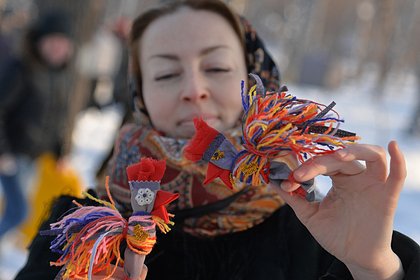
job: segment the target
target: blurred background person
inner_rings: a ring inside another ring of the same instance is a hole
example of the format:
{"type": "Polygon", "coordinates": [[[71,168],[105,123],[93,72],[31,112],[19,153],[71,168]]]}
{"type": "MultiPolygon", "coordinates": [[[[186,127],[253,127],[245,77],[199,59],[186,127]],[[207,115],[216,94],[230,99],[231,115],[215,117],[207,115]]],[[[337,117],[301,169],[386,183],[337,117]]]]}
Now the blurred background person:
{"type": "MultiPolygon", "coordinates": [[[[0,225],[0,236],[13,229],[23,221],[27,211],[26,199],[18,177],[26,164],[44,156],[44,162],[51,162],[63,156],[62,150],[65,134],[68,104],[71,99],[69,92],[68,68],[74,56],[74,45],[72,36],[69,16],[60,10],[51,10],[40,14],[38,20],[30,26],[24,38],[22,52],[19,56],[11,55],[5,59],[0,71],[0,178],[3,189],[5,207],[0,225]]],[[[44,193],[40,195],[48,195],[44,193]]]]}

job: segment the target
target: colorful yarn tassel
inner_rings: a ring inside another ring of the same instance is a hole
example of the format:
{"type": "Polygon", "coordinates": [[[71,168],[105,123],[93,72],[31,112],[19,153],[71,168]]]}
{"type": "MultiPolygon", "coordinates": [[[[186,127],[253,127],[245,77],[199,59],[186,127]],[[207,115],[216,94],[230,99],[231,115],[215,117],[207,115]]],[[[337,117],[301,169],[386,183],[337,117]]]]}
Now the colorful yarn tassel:
{"type": "MultiPolygon", "coordinates": [[[[196,134],[184,150],[186,158],[194,161],[203,160],[209,163],[205,184],[219,177],[231,189],[235,180],[256,186],[273,182],[280,184],[282,180],[287,180],[293,169],[286,158],[296,157],[298,161],[302,162],[314,156],[332,153],[359,138],[355,134],[338,129],[343,121],[333,109],[334,102],[327,106],[309,100],[299,99],[287,93],[287,88],[283,87],[280,92],[266,92],[258,76],[250,74],[257,82],[246,94],[242,82],[242,102],[244,110],[244,115],[242,121],[243,149],[239,151],[220,133],[210,127],[201,119],[194,120],[196,134]]],[[[299,190],[298,194],[307,194],[313,191],[313,182],[303,182],[302,186],[306,191],[299,190]]],[[[306,199],[313,200],[314,196],[312,195],[306,199]]]]}
{"type": "Polygon", "coordinates": [[[136,185],[136,196],[131,200],[138,201],[148,207],[142,211],[137,211],[127,220],[119,213],[109,192],[108,180],[106,186],[108,197],[110,202],[98,199],[86,194],[91,199],[101,204],[103,206],[83,206],[78,204],[78,208],[72,213],[65,216],[58,222],[51,224],[51,230],[41,231],[41,235],[52,235],[57,237],[52,241],[50,249],[60,254],[60,258],[50,265],[65,266],[62,275],[62,279],[91,279],[92,275],[103,272],[107,275],[104,279],[111,278],[118,265],[122,265],[124,261],[121,258],[120,246],[124,241],[131,252],[138,255],[148,255],[156,242],[155,232],[156,224],[165,233],[170,230],[169,226],[174,224],[168,219],[173,215],[167,213],[165,205],[178,198],[178,194],[173,194],[159,190],[160,181],[165,169],[165,162],[146,158],[134,165],[127,168],[130,185],[136,185]]]}

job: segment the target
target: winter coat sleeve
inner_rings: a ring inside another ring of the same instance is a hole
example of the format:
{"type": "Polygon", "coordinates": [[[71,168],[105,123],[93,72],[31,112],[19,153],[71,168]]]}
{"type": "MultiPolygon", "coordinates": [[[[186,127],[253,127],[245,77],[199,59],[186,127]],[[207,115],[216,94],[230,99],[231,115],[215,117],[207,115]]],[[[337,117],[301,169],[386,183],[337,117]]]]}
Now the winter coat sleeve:
{"type": "MultiPolygon", "coordinates": [[[[404,280],[416,280],[420,279],[420,246],[414,241],[408,237],[398,232],[394,231],[391,245],[393,250],[399,257],[402,263],[405,274],[404,280]]],[[[319,279],[322,280],[348,280],[353,279],[349,271],[345,265],[341,262],[339,260],[335,260],[329,268],[326,274],[319,279]]]]}

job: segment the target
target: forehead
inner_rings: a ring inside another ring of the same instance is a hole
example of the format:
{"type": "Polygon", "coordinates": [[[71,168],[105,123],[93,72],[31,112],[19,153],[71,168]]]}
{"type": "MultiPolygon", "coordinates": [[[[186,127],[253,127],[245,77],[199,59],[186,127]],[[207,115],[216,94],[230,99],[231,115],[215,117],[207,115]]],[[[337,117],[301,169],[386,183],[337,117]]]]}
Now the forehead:
{"type": "Polygon", "coordinates": [[[141,53],[143,58],[156,54],[163,53],[193,53],[207,47],[221,44],[226,45],[232,48],[241,48],[240,41],[233,28],[226,19],[220,15],[213,12],[200,10],[193,10],[189,8],[182,8],[174,13],[158,19],[151,24],[145,31],[140,43],[141,53]]]}

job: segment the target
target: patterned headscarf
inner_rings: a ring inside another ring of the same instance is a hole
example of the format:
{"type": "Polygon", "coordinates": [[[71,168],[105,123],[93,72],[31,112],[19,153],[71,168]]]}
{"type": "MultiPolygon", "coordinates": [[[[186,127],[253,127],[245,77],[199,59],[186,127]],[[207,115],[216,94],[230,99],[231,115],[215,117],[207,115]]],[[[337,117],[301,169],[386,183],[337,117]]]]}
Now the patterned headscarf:
{"type": "Polygon", "coordinates": [[[245,35],[245,43],[246,53],[248,61],[247,68],[248,73],[252,73],[258,75],[261,79],[263,83],[267,90],[273,91],[277,91],[279,89],[280,81],[280,74],[272,58],[267,52],[263,43],[256,32],[256,31],[246,19],[241,18],[241,22],[244,29],[245,35]]]}
{"type": "MultiPolygon", "coordinates": [[[[188,140],[171,138],[161,134],[153,128],[141,97],[135,99],[136,115],[137,123],[124,126],[121,130],[115,146],[114,155],[110,164],[110,173],[111,177],[110,186],[113,196],[126,210],[130,211],[130,192],[125,171],[125,167],[138,161],[142,157],[153,157],[159,159],[165,159],[167,163],[167,169],[161,183],[162,189],[182,194],[176,203],[171,205],[172,209],[176,216],[178,210],[193,210],[206,205],[214,204],[222,200],[226,200],[235,195],[235,191],[228,188],[221,182],[217,182],[206,185],[202,184],[206,171],[206,165],[193,163],[185,159],[182,152],[188,140]]],[[[213,236],[245,230],[261,222],[269,216],[284,203],[275,193],[268,191],[266,186],[246,188],[223,208],[201,216],[187,218],[184,222],[184,230],[196,236],[213,236]]],[[[246,20],[241,19],[245,32],[247,60],[248,60],[247,71],[259,75],[268,89],[277,90],[279,83],[279,73],[275,65],[255,31],[246,20]]],[[[238,125],[229,131],[223,133],[240,148],[241,129],[239,120],[238,125]]],[[[130,84],[134,90],[135,83],[130,84]]]]}

